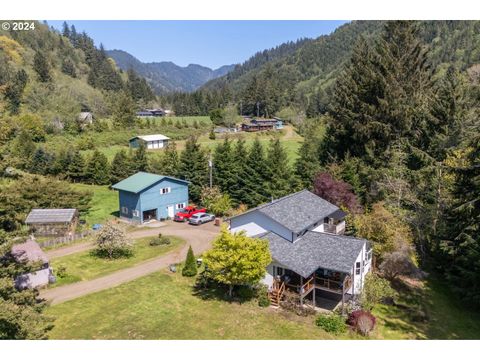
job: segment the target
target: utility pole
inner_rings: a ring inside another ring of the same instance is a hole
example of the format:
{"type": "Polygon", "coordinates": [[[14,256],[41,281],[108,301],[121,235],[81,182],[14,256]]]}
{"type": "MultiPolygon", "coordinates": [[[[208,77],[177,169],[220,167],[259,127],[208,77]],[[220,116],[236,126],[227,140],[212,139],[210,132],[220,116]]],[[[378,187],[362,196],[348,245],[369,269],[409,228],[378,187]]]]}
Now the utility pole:
{"type": "Polygon", "coordinates": [[[212,173],[213,165],[211,152],[210,151],[208,164],[209,168],[209,183],[211,189],[212,187],[212,173]]]}

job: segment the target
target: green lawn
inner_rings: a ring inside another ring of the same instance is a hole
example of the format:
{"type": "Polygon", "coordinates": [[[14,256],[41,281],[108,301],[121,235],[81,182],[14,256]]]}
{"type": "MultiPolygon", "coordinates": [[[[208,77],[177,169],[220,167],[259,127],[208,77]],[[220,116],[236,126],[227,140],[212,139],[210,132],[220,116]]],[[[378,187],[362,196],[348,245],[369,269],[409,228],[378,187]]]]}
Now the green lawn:
{"type": "MultiPolygon", "coordinates": [[[[333,336],[314,326],[314,317],[301,317],[279,310],[260,308],[255,301],[240,303],[224,301],[214,297],[203,299],[193,291],[193,279],[183,277],[179,274],[170,274],[165,270],[113,288],[51,307],[46,312],[56,318],[55,325],[49,336],[53,339],[333,339],[333,336]]],[[[410,301],[404,297],[402,301],[419,302],[429,307],[429,320],[425,322],[415,320],[408,310],[401,310],[392,306],[380,306],[375,312],[377,319],[377,327],[371,335],[372,339],[480,339],[480,314],[467,311],[445,291],[440,282],[430,281],[422,294],[412,292],[410,301]]],[[[347,339],[360,339],[361,337],[350,332],[334,338],[347,339]]]]}
{"type": "Polygon", "coordinates": [[[54,269],[59,269],[60,265],[66,268],[67,277],[57,277],[57,282],[53,286],[59,286],[79,281],[89,280],[106,275],[121,269],[133,266],[143,261],[157,257],[177,248],[184,244],[184,240],[177,237],[169,237],[171,240],[171,244],[167,245],[150,246],[149,242],[153,237],[148,237],[134,240],[134,253],[132,257],[115,259],[111,260],[97,257],[88,251],[58,258],[52,260],[51,264],[54,269]]]}
{"type": "Polygon", "coordinates": [[[47,310],[48,314],[56,317],[55,326],[49,336],[53,339],[306,339],[329,339],[333,337],[314,326],[313,319],[287,315],[268,308],[260,308],[254,301],[241,304],[214,299],[204,300],[192,293],[193,279],[183,277],[179,274],[170,274],[164,270],[117,287],[51,307],[47,310]]]}
{"type": "Polygon", "coordinates": [[[421,339],[480,339],[480,313],[468,309],[462,301],[456,298],[447,287],[444,280],[431,277],[420,287],[410,287],[402,285],[398,302],[402,307],[397,307],[381,305],[373,312],[377,316],[377,320],[381,325],[378,331],[378,338],[421,339]]]}
{"type": "Polygon", "coordinates": [[[106,221],[115,217],[115,213],[118,212],[118,194],[116,190],[111,190],[106,186],[80,184],[72,184],[73,187],[80,190],[88,190],[93,192],[93,197],[91,203],[91,207],[87,214],[83,217],[89,226],[98,223],[103,223],[106,221]]]}

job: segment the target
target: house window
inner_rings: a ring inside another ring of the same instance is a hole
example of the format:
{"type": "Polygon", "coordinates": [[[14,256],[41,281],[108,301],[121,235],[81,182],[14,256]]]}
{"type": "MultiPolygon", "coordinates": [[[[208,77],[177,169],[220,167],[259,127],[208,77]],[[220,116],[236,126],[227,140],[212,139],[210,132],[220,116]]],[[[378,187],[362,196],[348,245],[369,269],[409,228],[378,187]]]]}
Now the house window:
{"type": "Polygon", "coordinates": [[[160,194],[167,194],[171,192],[171,188],[169,187],[165,187],[167,188],[161,188],[160,190],[160,194]]]}
{"type": "Polygon", "coordinates": [[[367,261],[370,261],[372,258],[372,251],[370,250],[367,254],[367,261]]]}
{"type": "Polygon", "coordinates": [[[121,207],[121,212],[124,214],[128,214],[128,208],[126,207],[121,207]]]}
{"type": "Polygon", "coordinates": [[[361,265],[361,263],[360,262],[356,262],[356,272],[355,270],[356,275],[360,275],[361,265]]]}
{"type": "Polygon", "coordinates": [[[139,211],[137,210],[133,210],[132,213],[133,216],[135,217],[139,217],[139,211]]]}
{"type": "Polygon", "coordinates": [[[185,203],[178,203],[180,204],[176,204],[176,209],[183,209],[185,207],[185,203]]]}
{"type": "Polygon", "coordinates": [[[279,276],[283,276],[284,274],[284,269],[281,267],[276,267],[276,275],[279,276]]]}

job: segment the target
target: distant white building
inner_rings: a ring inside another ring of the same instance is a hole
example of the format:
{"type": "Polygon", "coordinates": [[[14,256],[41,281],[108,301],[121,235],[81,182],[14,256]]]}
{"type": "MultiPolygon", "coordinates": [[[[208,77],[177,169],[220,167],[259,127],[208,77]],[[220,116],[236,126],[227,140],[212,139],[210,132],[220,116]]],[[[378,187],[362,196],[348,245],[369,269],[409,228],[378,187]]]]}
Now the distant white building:
{"type": "Polygon", "coordinates": [[[161,134],[154,134],[152,135],[143,135],[134,137],[129,140],[130,147],[134,148],[138,148],[142,142],[147,149],[159,149],[163,148],[168,145],[169,138],[161,134]]]}
{"type": "Polygon", "coordinates": [[[15,280],[15,284],[18,289],[35,288],[48,285],[53,279],[53,273],[46,255],[35,240],[30,239],[24,243],[12,246],[11,254],[17,262],[34,265],[32,272],[20,275],[15,280]]]}

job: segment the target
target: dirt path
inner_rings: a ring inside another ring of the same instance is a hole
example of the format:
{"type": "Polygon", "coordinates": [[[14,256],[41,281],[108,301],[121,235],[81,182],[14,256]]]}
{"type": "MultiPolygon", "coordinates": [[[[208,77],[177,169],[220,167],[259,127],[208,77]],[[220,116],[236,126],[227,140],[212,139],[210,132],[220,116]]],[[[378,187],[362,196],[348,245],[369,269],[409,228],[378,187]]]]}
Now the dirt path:
{"type": "MultiPolygon", "coordinates": [[[[168,266],[170,264],[184,261],[189,246],[191,245],[195,254],[199,254],[209,249],[213,240],[220,230],[211,224],[206,224],[194,229],[186,224],[179,224],[172,226],[168,225],[168,233],[166,227],[161,228],[162,234],[179,236],[185,239],[186,243],[182,248],[151,260],[149,260],[132,267],[118,271],[109,275],[88,281],[84,281],[41,291],[39,295],[49,301],[53,305],[67,301],[92,293],[111,288],[157,271],[168,266]]],[[[135,232],[135,237],[143,237],[156,234],[161,229],[148,229],[135,232]]]]}

